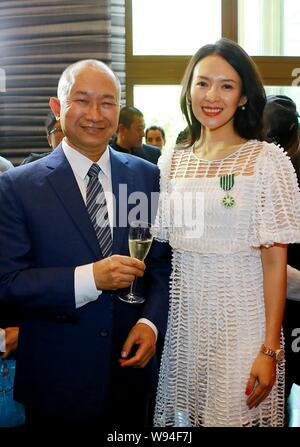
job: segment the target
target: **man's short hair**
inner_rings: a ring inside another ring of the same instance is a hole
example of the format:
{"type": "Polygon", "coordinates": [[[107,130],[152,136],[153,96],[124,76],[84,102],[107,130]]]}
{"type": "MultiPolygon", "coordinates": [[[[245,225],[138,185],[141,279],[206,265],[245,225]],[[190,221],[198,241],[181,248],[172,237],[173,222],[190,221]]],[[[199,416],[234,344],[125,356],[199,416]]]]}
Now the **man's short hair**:
{"type": "Polygon", "coordinates": [[[165,133],[164,129],[161,126],[153,125],[149,127],[148,127],[145,132],[146,139],[147,139],[147,135],[149,131],[153,130],[154,131],[158,131],[160,132],[162,136],[164,141],[166,141],[165,133]]]}
{"type": "Polygon", "coordinates": [[[119,118],[119,124],[123,124],[127,129],[130,127],[133,122],[134,118],[134,116],[139,116],[143,118],[143,116],[142,112],[138,109],[134,107],[130,106],[125,106],[121,108],[119,118]]]}
{"type": "Polygon", "coordinates": [[[121,85],[120,81],[118,77],[111,69],[108,65],[98,60],[94,59],[84,59],[76,62],[66,67],[66,68],[61,75],[58,84],[57,92],[57,96],[60,101],[65,101],[68,97],[76,76],[79,71],[87,66],[93,67],[99,70],[104,71],[112,76],[115,80],[118,91],[119,99],[121,94],[121,85]]]}
{"type": "Polygon", "coordinates": [[[299,116],[295,102],[290,97],[283,95],[271,95],[267,97],[267,102],[264,111],[264,121],[265,135],[267,140],[272,141],[278,144],[283,148],[285,148],[295,141],[294,140],[298,138],[298,118],[299,116]]]}

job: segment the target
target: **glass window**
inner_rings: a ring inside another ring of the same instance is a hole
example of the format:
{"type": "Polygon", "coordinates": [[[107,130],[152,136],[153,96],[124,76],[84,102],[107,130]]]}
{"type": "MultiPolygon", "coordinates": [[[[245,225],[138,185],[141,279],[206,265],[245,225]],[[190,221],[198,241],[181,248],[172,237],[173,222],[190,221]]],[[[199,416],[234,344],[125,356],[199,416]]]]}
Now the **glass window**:
{"type": "Polygon", "coordinates": [[[132,0],[132,14],[133,26],[132,30],[133,38],[133,55],[190,55],[194,54],[196,50],[206,43],[212,43],[221,37],[221,0],[185,0],[184,4],[179,0],[132,0]]]}
{"type": "Polygon", "coordinates": [[[165,130],[166,136],[166,143],[165,148],[174,146],[178,133],[186,127],[186,123],[180,109],[180,98],[181,86],[177,85],[134,85],[134,106],[141,110],[144,116],[146,127],[153,125],[159,125],[165,130]]]}
{"type": "Polygon", "coordinates": [[[239,26],[238,29],[238,40],[240,44],[249,54],[259,56],[299,56],[300,38],[299,30],[300,24],[300,4],[299,0],[239,0],[238,5],[239,26]]]}

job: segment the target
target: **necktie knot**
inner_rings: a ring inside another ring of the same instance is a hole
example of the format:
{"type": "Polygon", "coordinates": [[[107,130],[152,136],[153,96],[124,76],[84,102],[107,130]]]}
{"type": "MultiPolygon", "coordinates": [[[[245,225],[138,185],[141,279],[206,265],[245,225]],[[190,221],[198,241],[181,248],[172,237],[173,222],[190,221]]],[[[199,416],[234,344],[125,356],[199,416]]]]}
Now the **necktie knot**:
{"type": "Polygon", "coordinates": [[[90,168],[87,174],[90,178],[92,177],[96,177],[97,175],[97,178],[99,174],[101,170],[101,169],[98,164],[94,163],[93,163],[90,168]]]}
{"type": "Polygon", "coordinates": [[[87,174],[89,178],[87,186],[86,203],[88,212],[95,230],[96,234],[103,256],[110,256],[112,251],[112,239],[111,230],[109,224],[107,205],[103,188],[98,176],[101,169],[96,163],[93,163],[87,174]]]}

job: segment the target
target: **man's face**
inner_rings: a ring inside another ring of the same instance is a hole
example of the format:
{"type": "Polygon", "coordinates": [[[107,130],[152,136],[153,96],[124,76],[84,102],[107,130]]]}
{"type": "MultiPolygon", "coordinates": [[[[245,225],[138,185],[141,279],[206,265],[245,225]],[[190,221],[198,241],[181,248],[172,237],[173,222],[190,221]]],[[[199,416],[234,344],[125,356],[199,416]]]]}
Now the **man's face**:
{"type": "Polygon", "coordinates": [[[136,115],[134,115],[132,124],[131,124],[129,128],[124,128],[123,142],[124,142],[126,148],[130,149],[131,148],[141,148],[144,135],[145,135],[144,128],[145,130],[145,125],[144,118],[140,116],[136,115]]]}
{"type": "Polygon", "coordinates": [[[68,144],[89,158],[97,161],[105,150],[110,139],[117,129],[119,113],[119,93],[117,84],[112,74],[104,70],[88,66],[86,66],[76,74],[75,80],[70,90],[68,97],[60,105],[60,122],[68,144]]]}
{"type": "Polygon", "coordinates": [[[146,143],[152,145],[153,145],[160,148],[160,150],[161,150],[165,142],[162,134],[160,130],[156,129],[151,129],[147,131],[146,143]]]}

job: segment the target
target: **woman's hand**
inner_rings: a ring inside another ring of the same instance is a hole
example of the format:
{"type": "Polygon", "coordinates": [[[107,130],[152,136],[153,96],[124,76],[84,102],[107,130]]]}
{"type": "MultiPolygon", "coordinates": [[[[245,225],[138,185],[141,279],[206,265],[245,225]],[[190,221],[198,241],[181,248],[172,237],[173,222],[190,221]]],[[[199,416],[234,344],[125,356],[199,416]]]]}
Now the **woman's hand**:
{"type": "Polygon", "coordinates": [[[276,378],[276,362],[273,358],[262,353],[259,353],[256,358],[252,366],[245,393],[249,397],[247,400],[247,404],[250,409],[257,406],[267,397],[271,390],[275,382],[276,378]]]}

